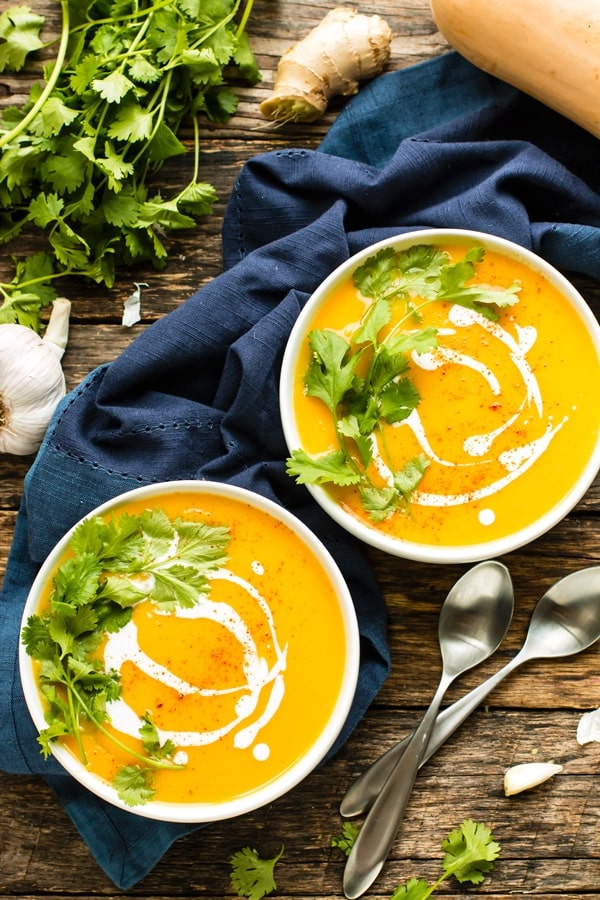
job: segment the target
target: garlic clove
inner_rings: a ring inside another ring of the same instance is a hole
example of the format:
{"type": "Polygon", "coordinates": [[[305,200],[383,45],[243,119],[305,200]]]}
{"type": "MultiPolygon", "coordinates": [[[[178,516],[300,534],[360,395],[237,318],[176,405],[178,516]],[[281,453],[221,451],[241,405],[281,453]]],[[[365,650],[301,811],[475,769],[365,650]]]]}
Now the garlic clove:
{"type": "Polygon", "coordinates": [[[562,765],[551,763],[535,762],[516,765],[510,768],[505,772],[504,779],[504,792],[506,796],[511,796],[535,787],[562,771],[562,765]]]}

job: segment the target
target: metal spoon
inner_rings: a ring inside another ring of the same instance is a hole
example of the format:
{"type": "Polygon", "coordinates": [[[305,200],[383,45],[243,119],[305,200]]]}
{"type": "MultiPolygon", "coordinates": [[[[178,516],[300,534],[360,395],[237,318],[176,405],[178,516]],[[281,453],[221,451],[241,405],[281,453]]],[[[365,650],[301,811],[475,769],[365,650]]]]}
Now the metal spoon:
{"type": "MultiPolygon", "coordinates": [[[[518,654],[500,670],[439,714],[421,763],[425,763],[502,680],[520,665],[535,659],[553,659],[574,655],[588,648],[600,638],[600,566],[587,568],[571,574],[560,580],[543,595],[534,609],[524,644],[518,654]]],[[[341,802],[340,811],[343,816],[350,817],[366,812],[371,806],[410,740],[409,736],[394,745],[353,782],[341,802]]]]}
{"type": "Polygon", "coordinates": [[[355,842],[346,864],[344,875],[344,890],[347,898],[355,898],[363,894],[376,878],[383,865],[393,843],[410,797],[421,759],[427,746],[444,693],[455,678],[491,655],[504,638],[512,617],[513,609],[512,583],[507,568],[496,561],[487,561],[472,568],[456,582],[443,604],[439,618],[438,635],[442,660],[442,672],[439,684],[429,707],[404,753],[396,764],[384,787],[373,804],[355,842]]]}

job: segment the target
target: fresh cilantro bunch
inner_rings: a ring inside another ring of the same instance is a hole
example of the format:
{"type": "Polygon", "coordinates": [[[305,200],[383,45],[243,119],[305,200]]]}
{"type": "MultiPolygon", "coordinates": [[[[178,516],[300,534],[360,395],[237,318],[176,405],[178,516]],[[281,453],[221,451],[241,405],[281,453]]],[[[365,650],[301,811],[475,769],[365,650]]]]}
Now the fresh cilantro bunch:
{"type": "Polygon", "coordinates": [[[462,823],[459,829],[452,831],[442,843],[441,847],[445,854],[442,861],[443,874],[432,885],[421,879],[412,878],[403,885],[399,885],[392,894],[391,900],[427,900],[447,878],[453,876],[461,883],[480,884],[492,869],[494,860],[499,856],[501,848],[493,839],[490,829],[482,823],[477,823],[469,819],[462,823]]]}
{"type": "Polygon", "coordinates": [[[424,454],[404,461],[400,466],[391,458],[386,446],[384,426],[397,424],[409,417],[421,399],[409,375],[411,353],[425,353],[437,348],[437,330],[431,327],[419,327],[421,310],[430,303],[437,301],[468,307],[491,319],[497,319],[497,309],[517,303],[518,282],[505,289],[472,282],[476,272],[475,264],[484,258],[482,247],[471,247],[459,261],[452,263],[447,253],[432,245],[417,245],[401,252],[388,246],[370,257],[353,273],[356,290],[371,302],[360,325],[350,340],[330,329],[313,330],[308,336],[312,357],[304,380],[307,394],[322,401],[333,416],[338,446],[335,450],[315,457],[300,449],[295,449],[287,463],[287,472],[302,484],[354,485],[359,493],[363,507],[373,521],[380,522],[399,511],[406,512],[429,463],[424,454]],[[373,477],[375,450],[381,451],[390,476],[384,481],[373,477]]]}
{"type": "Polygon", "coordinates": [[[170,741],[162,745],[149,713],[144,716],[140,728],[143,753],[138,754],[122,744],[104,725],[109,720],[106,704],[119,698],[121,690],[118,672],[105,670],[98,649],[106,633],[118,631],[130,621],[134,604],[148,598],[163,609],[192,606],[209,591],[208,574],[224,564],[230,535],[228,528],[176,518],[172,521],[163,510],[155,509],[136,515],[125,513],[107,518],[89,516],[76,528],[69,543],[69,554],[56,570],[47,610],[29,617],[21,635],[27,654],[39,662],[39,685],[47,705],[47,726],[38,737],[44,757],[50,755],[52,742],[67,735],[75,735],[83,764],[87,759],[80,732],[90,722],[138,761],[119,770],[113,785],[127,805],[146,802],[154,795],[151,783],[153,769],[174,766],[171,758],[175,749],[170,741]]]}
{"type": "MultiPolygon", "coordinates": [[[[260,77],[245,31],[254,0],[60,0],[62,29],[55,61],[44,68],[44,83],[34,85],[23,108],[5,108],[0,118],[0,244],[11,245],[26,228],[42,230],[49,248],[26,258],[14,258],[15,274],[10,283],[0,284],[0,322],[19,322],[40,330],[40,311],[57,296],[52,282],[64,276],[75,275],[112,287],[118,267],[148,261],[157,269],[165,268],[168,252],[164,237],[176,229],[188,229],[211,210],[216,197],[214,187],[200,178],[200,118],[216,122],[226,121],[236,109],[237,97],[230,84],[238,77],[254,84],[260,77]],[[193,129],[194,149],[189,184],[168,198],[152,187],[152,178],[168,158],[187,152],[178,135],[183,124],[190,122],[193,129]]],[[[23,4],[0,13],[0,71],[21,70],[29,53],[44,48],[40,35],[45,20],[23,4]]]]}
{"type": "Polygon", "coordinates": [[[259,900],[277,888],[274,876],[274,869],[276,864],[282,856],[284,851],[283,845],[275,857],[271,859],[263,859],[254,848],[246,847],[233,854],[230,861],[232,867],[230,877],[232,886],[239,896],[248,898],[248,900],[259,900]]]}

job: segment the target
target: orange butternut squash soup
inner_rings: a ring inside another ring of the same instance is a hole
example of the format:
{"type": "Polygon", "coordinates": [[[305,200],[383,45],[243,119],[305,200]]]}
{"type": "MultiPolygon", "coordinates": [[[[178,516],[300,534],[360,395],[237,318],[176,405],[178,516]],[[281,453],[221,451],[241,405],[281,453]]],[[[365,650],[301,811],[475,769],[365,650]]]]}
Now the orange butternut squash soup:
{"type": "Polygon", "coordinates": [[[560,290],[541,273],[503,253],[461,243],[449,245],[416,244],[405,250],[388,246],[376,252],[316,303],[293,376],[293,407],[299,442],[288,462],[288,472],[300,482],[319,486],[347,513],[380,532],[415,544],[453,547],[493,542],[526,528],[560,503],[581,475],[599,442],[600,412],[597,396],[600,374],[598,350],[582,317],[560,290]]]}
{"type": "Polygon", "coordinates": [[[249,794],[279,777],[307,753],[329,723],[340,694],[348,650],[342,606],[329,572],[293,527],[255,506],[208,489],[201,493],[176,491],[151,499],[128,500],[109,514],[85,519],[73,534],[35,613],[22,630],[26,651],[39,660],[37,674],[45,700],[48,733],[39,737],[44,747],[58,740],[92,772],[115,787],[125,804],[134,805],[151,800],[179,803],[223,803],[249,794]],[[71,655],[65,674],[48,642],[53,639],[71,655]],[[78,716],[78,727],[69,729],[74,714],[78,716]]]}

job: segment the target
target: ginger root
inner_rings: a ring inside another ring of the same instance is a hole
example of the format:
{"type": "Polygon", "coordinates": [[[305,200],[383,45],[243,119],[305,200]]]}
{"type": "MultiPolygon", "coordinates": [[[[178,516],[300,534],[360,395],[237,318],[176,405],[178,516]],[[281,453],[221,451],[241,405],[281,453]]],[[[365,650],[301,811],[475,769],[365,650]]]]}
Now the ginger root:
{"type": "Polygon", "coordinates": [[[386,21],[378,15],[364,15],[349,7],[337,7],[327,13],[323,20],[298,43],[286,51],[279,61],[273,93],[259,105],[261,113],[270,119],[279,122],[315,121],[325,112],[330,98],[336,95],[349,96],[357,94],[359,81],[379,75],[389,58],[392,32],[386,21]]]}

